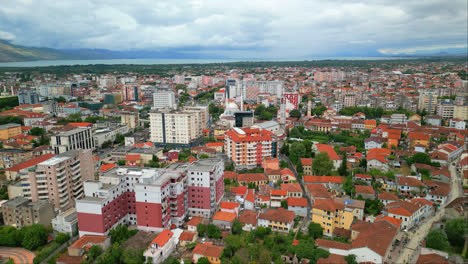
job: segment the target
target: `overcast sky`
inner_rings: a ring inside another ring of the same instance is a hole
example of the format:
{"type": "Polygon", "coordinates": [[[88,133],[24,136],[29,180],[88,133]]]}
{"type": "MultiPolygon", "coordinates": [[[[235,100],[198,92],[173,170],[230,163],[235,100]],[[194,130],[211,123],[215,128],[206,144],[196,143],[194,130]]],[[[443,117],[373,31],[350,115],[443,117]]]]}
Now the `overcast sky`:
{"type": "Polygon", "coordinates": [[[42,46],[61,49],[94,48],[117,50],[131,50],[136,49],[159,50],[172,49],[220,54],[236,57],[286,57],[314,55],[361,55],[378,53],[396,54],[437,49],[467,48],[467,0],[363,0],[359,1],[347,0],[238,0],[234,1],[212,0],[134,0],[130,1],[110,0],[0,0],[0,37],[25,46],[42,46]]]}

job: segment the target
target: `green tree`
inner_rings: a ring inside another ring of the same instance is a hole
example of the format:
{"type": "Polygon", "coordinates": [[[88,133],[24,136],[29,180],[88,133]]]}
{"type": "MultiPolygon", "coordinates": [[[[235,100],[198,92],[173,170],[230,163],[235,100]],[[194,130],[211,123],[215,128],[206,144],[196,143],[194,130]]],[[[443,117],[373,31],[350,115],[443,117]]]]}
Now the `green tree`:
{"type": "Polygon", "coordinates": [[[22,246],[27,249],[32,250],[34,250],[40,246],[45,244],[47,242],[48,234],[47,230],[46,229],[43,225],[38,224],[34,224],[26,229],[24,233],[24,237],[22,242],[22,246]]]}
{"type": "Polygon", "coordinates": [[[288,205],[286,200],[282,200],[284,201],[281,201],[281,207],[285,209],[288,209],[288,205]]]}
{"type": "Polygon", "coordinates": [[[207,230],[207,226],[201,223],[200,222],[197,226],[197,231],[200,237],[204,237],[207,230]]]}
{"type": "Polygon", "coordinates": [[[408,164],[410,165],[415,163],[419,163],[424,164],[431,165],[431,160],[429,155],[425,153],[421,152],[417,152],[417,153],[412,156],[413,157],[408,158],[408,164]]]}
{"type": "Polygon", "coordinates": [[[447,251],[450,247],[450,245],[448,241],[447,234],[441,229],[432,229],[427,236],[426,241],[426,246],[429,248],[437,249],[438,250],[447,251]]]}
{"type": "Polygon", "coordinates": [[[290,114],[290,117],[296,118],[300,118],[301,116],[301,112],[299,110],[295,109],[294,108],[291,112],[290,110],[289,116],[290,114]]]}
{"type": "Polygon", "coordinates": [[[169,257],[165,259],[162,263],[163,264],[180,264],[179,260],[176,258],[172,256],[169,256],[169,257]]]}
{"type": "Polygon", "coordinates": [[[241,222],[236,219],[233,223],[232,230],[232,234],[237,235],[243,234],[242,233],[242,226],[241,222]]]}
{"type": "Polygon", "coordinates": [[[289,167],[289,163],[286,161],[282,160],[281,159],[279,164],[281,169],[282,168],[288,168],[289,167]]]}
{"type": "Polygon", "coordinates": [[[297,173],[304,173],[304,171],[302,163],[300,159],[299,158],[297,164],[296,169],[297,173]]]}
{"type": "Polygon", "coordinates": [[[209,258],[203,257],[202,257],[198,259],[197,264],[210,264],[209,260],[207,259],[209,258]]]}
{"type": "Polygon", "coordinates": [[[349,255],[345,257],[345,262],[346,260],[347,264],[358,264],[357,260],[356,259],[356,255],[352,254],[349,255]]]}
{"type": "Polygon", "coordinates": [[[327,152],[321,152],[317,154],[316,154],[312,164],[312,169],[314,173],[314,175],[320,175],[318,176],[327,175],[331,175],[331,173],[334,167],[333,161],[331,160],[330,159],[327,152]]]}
{"type": "Polygon", "coordinates": [[[465,243],[465,239],[467,232],[467,224],[466,219],[462,218],[457,218],[449,221],[446,226],[445,229],[446,234],[449,241],[451,245],[459,247],[463,247],[464,243],[465,243]]]}
{"type": "Polygon", "coordinates": [[[266,108],[265,105],[262,104],[260,105],[255,108],[254,115],[258,117],[259,116],[263,113],[264,113],[266,108]]]}
{"type": "Polygon", "coordinates": [[[143,249],[139,250],[137,250],[133,248],[128,248],[122,252],[121,258],[123,262],[123,263],[130,264],[142,264],[145,262],[145,258],[143,255],[143,249]]]}
{"type": "Polygon", "coordinates": [[[315,239],[317,238],[321,238],[323,235],[323,228],[319,223],[311,222],[308,227],[308,231],[310,236],[315,239]]]}
{"type": "Polygon", "coordinates": [[[126,161],[124,160],[118,160],[117,163],[119,166],[124,166],[126,163],[126,161]]]}
{"type": "Polygon", "coordinates": [[[339,174],[342,176],[347,176],[348,172],[347,171],[348,166],[347,165],[347,152],[344,152],[343,159],[341,164],[339,168],[338,169],[339,174]]]}
{"type": "Polygon", "coordinates": [[[301,142],[294,142],[291,146],[291,147],[290,151],[296,153],[298,159],[303,158],[305,155],[306,150],[304,146],[301,142]]]}
{"type": "Polygon", "coordinates": [[[288,156],[289,154],[289,145],[285,143],[285,145],[284,143],[280,150],[280,153],[285,155],[288,156]]]}
{"type": "Polygon", "coordinates": [[[208,159],[209,157],[210,156],[206,154],[202,154],[198,157],[201,159],[208,159]]]}
{"type": "Polygon", "coordinates": [[[94,260],[99,256],[101,255],[103,251],[101,247],[98,245],[94,245],[89,249],[88,254],[89,259],[94,260]]]}
{"type": "Polygon", "coordinates": [[[33,127],[29,132],[30,135],[39,136],[43,135],[45,134],[45,130],[42,128],[37,127],[33,127]]]}
{"type": "Polygon", "coordinates": [[[209,224],[207,228],[207,236],[210,238],[219,238],[221,237],[221,233],[220,229],[216,226],[212,224],[209,224]]]}
{"type": "Polygon", "coordinates": [[[70,238],[69,234],[64,233],[61,233],[57,234],[56,238],[56,242],[60,244],[62,244],[68,241],[70,238]]]}

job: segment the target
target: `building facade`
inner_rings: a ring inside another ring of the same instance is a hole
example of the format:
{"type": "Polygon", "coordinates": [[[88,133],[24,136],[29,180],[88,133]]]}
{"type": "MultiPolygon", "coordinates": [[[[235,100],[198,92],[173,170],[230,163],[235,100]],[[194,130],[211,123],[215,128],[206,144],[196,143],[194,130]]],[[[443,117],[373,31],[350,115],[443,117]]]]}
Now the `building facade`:
{"type": "Polygon", "coordinates": [[[49,226],[54,216],[55,218],[53,205],[47,201],[32,202],[25,198],[17,197],[2,204],[1,208],[4,224],[4,225],[13,226],[19,229],[26,226],[30,226],[34,224],[41,224],[45,226],[49,226]]]}
{"type": "Polygon", "coordinates": [[[39,96],[36,91],[37,90],[20,90],[18,93],[18,97],[19,105],[28,104],[38,104],[40,103],[39,96]]]}
{"type": "Polygon", "coordinates": [[[90,127],[75,127],[67,131],[63,131],[51,137],[50,145],[56,154],[64,153],[70,150],[75,150],[79,149],[86,150],[93,150],[95,147],[92,132],[90,127]]]}
{"type": "Polygon", "coordinates": [[[153,93],[153,106],[155,109],[168,108],[174,108],[176,105],[175,95],[173,91],[169,90],[155,90],[157,91],[153,93]]]}

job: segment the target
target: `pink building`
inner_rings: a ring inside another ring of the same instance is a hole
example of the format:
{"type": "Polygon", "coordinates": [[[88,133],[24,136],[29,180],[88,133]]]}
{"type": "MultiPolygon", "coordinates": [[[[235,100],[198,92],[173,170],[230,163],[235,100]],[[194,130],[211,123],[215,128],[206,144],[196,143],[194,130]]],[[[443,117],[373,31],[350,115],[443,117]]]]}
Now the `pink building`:
{"type": "Polygon", "coordinates": [[[224,194],[224,183],[223,179],[224,167],[224,163],[222,160],[214,159],[204,159],[193,162],[187,169],[188,195],[188,212],[190,216],[202,216],[208,218],[212,216],[215,212],[216,205],[219,203],[224,194]]]}
{"type": "Polygon", "coordinates": [[[125,84],[121,89],[122,100],[125,101],[142,101],[143,97],[141,95],[141,89],[139,84],[135,83],[131,83],[129,84],[125,84]]]}
{"type": "Polygon", "coordinates": [[[96,234],[107,235],[110,229],[119,224],[126,224],[137,225],[140,230],[159,232],[172,226],[182,226],[186,215],[187,194],[186,181],[186,164],[172,164],[163,169],[123,168],[114,167],[100,176],[100,181],[85,181],[85,197],[76,203],[80,236],[86,234],[96,234]]]}
{"type": "Polygon", "coordinates": [[[297,92],[286,92],[288,93],[283,93],[283,96],[286,100],[286,109],[288,110],[297,109],[299,108],[300,100],[301,98],[299,93],[297,92]]]}

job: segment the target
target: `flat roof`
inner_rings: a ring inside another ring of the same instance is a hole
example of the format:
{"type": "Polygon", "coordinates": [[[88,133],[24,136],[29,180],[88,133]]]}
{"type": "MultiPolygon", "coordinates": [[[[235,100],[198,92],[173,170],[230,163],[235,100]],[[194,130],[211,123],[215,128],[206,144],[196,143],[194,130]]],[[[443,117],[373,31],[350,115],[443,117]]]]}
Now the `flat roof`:
{"type": "Polygon", "coordinates": [[[203,159],[195,161],[191,164],[189,166],[187,170],[190,171],[209,171],[213,170],[216,166],[221,160],[219,159],[209,158],[211,159],[203,159]]]}
{"type": "Polygon", "coordinates": [[[20,124],[12,123],[8,123],[6,124],[0,125],[0,129],[8,129],[8,128],[21,126],[20,124]]]}
{"type": "Polygon", "coordinates": [[[37,165],[39,165],[52,166],[64,161],[68,159],[68,157],[61,157],[57,156],[55,157],[54,157],[48,160],[42,162],[37,165]]]}

